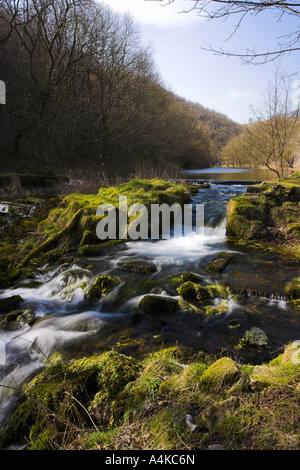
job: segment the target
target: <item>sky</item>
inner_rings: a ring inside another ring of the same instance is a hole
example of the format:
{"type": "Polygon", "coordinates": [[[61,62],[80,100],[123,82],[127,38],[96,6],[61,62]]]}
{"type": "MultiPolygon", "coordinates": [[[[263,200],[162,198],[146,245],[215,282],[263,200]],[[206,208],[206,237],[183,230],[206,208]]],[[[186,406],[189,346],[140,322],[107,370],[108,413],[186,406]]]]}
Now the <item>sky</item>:
{"type": "MultiPolygon", "coordinates": [[[[142,42],[152,47],[155,64],[165,87],[180,97],[221,113],[241,124],[248,122],[253,116],[251,107],[257,108],[261,105],[269,82],[273,80],[277,65],[284,74],[289,75],[296,73],[300,57],[300,52],[282,56],[279,64],[273,61],[262,65],[245,64],[238,58],[217,55],[204,49],[210,48],[228,50],[232,52],[243,52],[247,49],[270,50],[278,44],[278,37],[282,38],[299,26],[293,17],[289,17],[284,21],[278,21],[270,11],[254,17],[248,17],[232,36],[237,18],[230,18],[226,21],[217,20],[209,21],[199,16],[195,10],[186,12],[194,4],[194,0],[176,0],[167,6],[168,0],[161,2],[146,0],[100,0],[114,11],[121,13],[129,13],[139,28],[142,42]]],[[[295,84],[300,85],[299,77],[295,77],[295,84]]]]}

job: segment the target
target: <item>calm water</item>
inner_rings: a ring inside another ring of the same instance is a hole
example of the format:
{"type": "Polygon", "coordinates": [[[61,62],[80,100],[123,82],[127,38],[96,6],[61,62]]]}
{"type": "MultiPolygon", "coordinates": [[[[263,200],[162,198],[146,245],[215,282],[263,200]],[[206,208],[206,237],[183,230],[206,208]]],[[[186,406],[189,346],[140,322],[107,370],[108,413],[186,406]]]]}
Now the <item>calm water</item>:
{"type": "Polygon", "coordinates": [[[215,167],[216,168],[195,169],[182,171],[182,176],[189,179],[219,181],[262,181],[274,179],[275,173],[269,170],[248,169],[215,167]]]}

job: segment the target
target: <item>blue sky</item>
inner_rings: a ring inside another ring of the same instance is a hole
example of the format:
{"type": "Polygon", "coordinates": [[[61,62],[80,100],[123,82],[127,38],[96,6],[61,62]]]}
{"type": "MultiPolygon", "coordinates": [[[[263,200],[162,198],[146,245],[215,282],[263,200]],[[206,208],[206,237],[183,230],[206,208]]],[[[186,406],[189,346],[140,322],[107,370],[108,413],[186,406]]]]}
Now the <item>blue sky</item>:
{"type": "MultiPolygon", "coordinates": [[[[272,49],[277,46],[278,38],[284,36],[299,26],[291,16],[285,21],[277,22],[270,11],[256,17],[249,17],[232,37],[228,39],[233,31],[236,19],[208,21],[198,16],[195,11],[183,13],[193,2],[193,0],[175,0],[174,4],[163,6],[158,2],[145,0],[101,0],[115,11],[122,13],[129,12],[139,27],[142,41],[152,46],[155,63],[166,88],[185,99],[199,103],[208,108],[221,112],[237,122],[246,123],[251,117],[250,105],[257,107],[261,103],[269,81],[273,78],[275,70],[275,62],[261,65],[243,64],[240,59],[217,55],[202,49],[211,46],[216,49],[230,50],[232,52],[244,52],[247,48],[252,49],[255,45],[256,51],[272,49]]],[[[280,69],[289,74],[297,72],[300,55],[299,52],[283,56],[280,61],[280,69]]]]}

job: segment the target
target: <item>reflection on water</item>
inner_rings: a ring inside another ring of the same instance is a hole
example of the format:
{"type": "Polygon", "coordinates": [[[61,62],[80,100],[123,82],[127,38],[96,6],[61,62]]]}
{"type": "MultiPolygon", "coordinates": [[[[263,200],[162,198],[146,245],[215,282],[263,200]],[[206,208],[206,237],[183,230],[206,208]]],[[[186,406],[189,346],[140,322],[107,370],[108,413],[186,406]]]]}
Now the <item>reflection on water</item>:
{"type": "Polygon", "coordinates": [[[275,173],[269,170],[252,169],[238,168],[232,168],[217,167],[213,168],[197,169],[183,170],[182,175],[190,179],[197,179],[210,180],[233,181],[262,181],[274,179],[275,173]]]}

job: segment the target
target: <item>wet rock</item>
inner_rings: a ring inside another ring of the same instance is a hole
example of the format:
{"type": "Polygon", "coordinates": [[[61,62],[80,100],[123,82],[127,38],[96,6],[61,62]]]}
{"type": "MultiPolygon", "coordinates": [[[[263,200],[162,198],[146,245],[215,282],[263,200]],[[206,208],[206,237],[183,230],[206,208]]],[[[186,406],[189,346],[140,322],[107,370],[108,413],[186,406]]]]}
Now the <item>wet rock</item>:
{"type": "Polygon", "coordinates": [[[162,296],[156,295],[145,295],[139,304],[139,308],[144,312],[151,315],[155,315],[163,313],[170,313],[174,312],[180,308],[178,301],[169,297],[162,296]]]}
{"type": "Polygon", "coordinates": [[[205,304],[211,299],[211,295],[208,289],[205,287],[200,286],[200,285],[190,281],[186,282],[184,282],[177,290],[182,299],[190,303],[194,303],[205,304]]]}
{"type": "Polygon", "coordinates": [[[208,263],[205,268],[208,271],[214,273],[218,273],[224,270],[231,260],[232,260],[233,256],[231,253],[224,252],[220,252],[217,257],[209,262],[208,263]]]}
{"type": "Polygon", "coordinates": [[[119,283],[118,279],[113,278],[109,276],[101,275],[103,276],[98,276],[91,286],[88,290],[86,294],[88,298],[97,300],[101,298],[103,294],[107,293],[119,284],[119,283]]]}
{"type": "Polygon", "coordinates": [[[191,272],[187,272],[183,274],[182,273],[181,279],[183,283],[190,281],[191,282],[200,284],[202,281],[202,277],[199,275],[191,272]]]}
{"type": "Polygon", "coordinates": [[[241,346],[255,348],[266,348],[268,343],[268,339],[267,336],[264,331],[257,327],[254,327],[249,330],[246,331],[244,336],[241,341],[241,346]]]}
{"type": "Polygon", "coordinates": [[[0,299],[0,315],[3,314],[4,314],[17,309],[22,301],[23,301],[22,297],[18,295],[16,295],[9,297],[0,299]]]}
{"type": "Polygon", "coordinates": [[[155,264],[153,262],[145,260],[129,260],[131,261],[127,261],[120,264],[121,269],[132,272],[136,273],[147,274],[151,274],[157,271],[155,264]]]}

